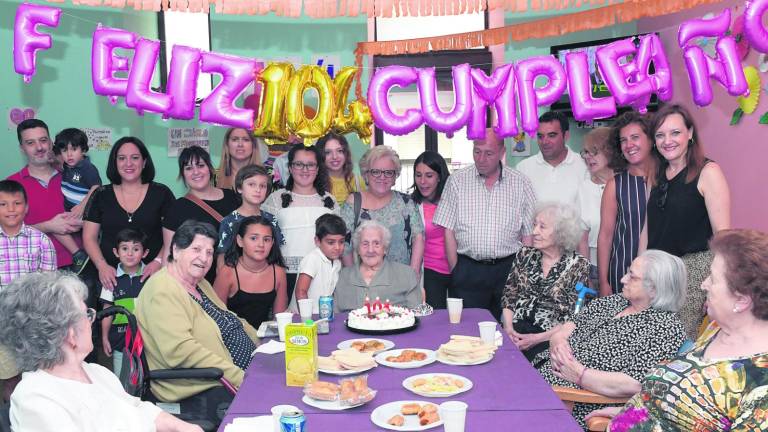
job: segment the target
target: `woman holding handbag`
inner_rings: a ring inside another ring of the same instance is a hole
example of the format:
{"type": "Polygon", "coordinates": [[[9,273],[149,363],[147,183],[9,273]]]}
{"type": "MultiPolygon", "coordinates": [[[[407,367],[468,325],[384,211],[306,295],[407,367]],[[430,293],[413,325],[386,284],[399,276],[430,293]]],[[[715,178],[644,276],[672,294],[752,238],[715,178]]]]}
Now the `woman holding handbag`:
{"type": "MultiPolygon", "coordinates": [[[[224,216],[229,214],[239,206],[236,194],[230,189],[220,189],[214,186],[212,180],[214,171],[209,154],[199,146],[191,146],[183,150],[178,158],[179,172],[179,177],[188,188],[188,192],[172,204],[168,213],[163,221],[163,237],[165,248],[163,259],[167,258],[169,246],[175,232],[181,224],[187,220],[194,220],[208,223],[215,227],[219,226],[224,216]]],[[[211,266],[205,277],[211,284],[215,281],[216,273],[216,266],[211,266]]]]}

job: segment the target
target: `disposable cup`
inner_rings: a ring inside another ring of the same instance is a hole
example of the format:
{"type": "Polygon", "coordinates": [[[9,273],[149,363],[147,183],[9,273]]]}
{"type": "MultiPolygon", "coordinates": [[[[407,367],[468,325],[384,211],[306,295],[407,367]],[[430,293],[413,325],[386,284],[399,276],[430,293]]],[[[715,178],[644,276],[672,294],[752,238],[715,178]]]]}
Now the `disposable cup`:
{"type": "Polygon", "coordinates": [[[287,325],[292,322],[293,313],[289,312],[283,312],[275,314],[278,327],[278,333],[280,341],[285,341],[285,329],[287,325]]]}
{"type": "Polygon", "coordinates": [[[313,305],[314,301],[311,299],[303,299],[298,301],[299,311],[302,322],[312,319],[313,305]]]}
{"type": "Polygon", "coordinates": [[[478,323],[480,337],[485,344],[495,345],[495,336],[497,324],[495,321],[484,321],[478,323]]]}
{"type": "Polygon", "coordinates": [[[465,428],[466,415],[468,406],[466,403],[459,401],[450,401],[442,403],[439,407],[439,412],[444,424],[444,432],[464,432],[465,428]]]}
{"type": "Polygon", "coordinates": [[[281,432],[280,419],[281,415],[286,411],[295,411],[299,409],[292,405],[277,405],[273,407],[272,406],[271,411],[273,419],[273,424],[274,432],[281,432]]]}
{"type": "Polygon", "coordinates": [[[459,298],[447,298],[447,307],[449,315],[449,319],[450,323],[455,324],[460,323],[461,319],[461,315],[463,307],[463,299],[459,298]]]}

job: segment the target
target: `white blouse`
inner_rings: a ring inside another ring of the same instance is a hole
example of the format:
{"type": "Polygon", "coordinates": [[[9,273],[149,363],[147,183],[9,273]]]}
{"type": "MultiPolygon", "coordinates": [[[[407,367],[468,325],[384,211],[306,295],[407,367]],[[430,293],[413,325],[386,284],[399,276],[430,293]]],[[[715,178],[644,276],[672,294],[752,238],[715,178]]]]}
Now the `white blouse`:
{"type": "Polygon", "coordinates": [[[126,393],[115,375],[107,369],[97,364],[83,363],[83,367],[91,382],[90,384],[54,376],[42,370],[22,373],[22,379],[11,396],[10,416],[12,431],[17,432],[33,431],[38,432],[155,432],[155,420],[162,410],[151,403],[143,401],[126,393]]]}
{"type": "Polygon", "coordinates": [[[583,180],[579,186],[577,197],[578,206],[580,210],[581,217],[584,230],[588,230],[588,241],[590,253],[589,259],[591,264],[597,265],[597,242],[600,224],[600,218],[601,200],[605,185],[596,184],[588,177],[583,180]]]}

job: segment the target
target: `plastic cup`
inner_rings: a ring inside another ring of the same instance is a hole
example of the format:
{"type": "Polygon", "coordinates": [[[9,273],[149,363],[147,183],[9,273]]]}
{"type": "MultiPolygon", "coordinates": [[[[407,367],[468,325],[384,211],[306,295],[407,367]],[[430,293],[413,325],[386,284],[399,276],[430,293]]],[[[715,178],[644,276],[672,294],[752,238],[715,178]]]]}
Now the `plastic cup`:
{"type": "Polygon", "coordinates": [[[497,323],[494,321],[484,321],[478,323],[480,337],[485,344],[494,345],[495,343],[495,336],[497,323]]]}
{"type": "Polygon", "coordinates": [[[449,401],[441,404],[439,408],[440,415],[443,421],[445,432],[464,432],[465,428],[466,414],[468,406],[466,403],[459,401],[449,401]]]}
{"type": "Polygon", "coordinates": [[[314,301],[311,299],[302,299],[298,301],[298,305],[301,318],[302,322],[312,319],[313,305],[314,301]]]}
{"type": "Polygon", "coordinates": [[[275,314],[278,327],[278,333],[280,341],[285,341],[285,329],[287,325],[292,322],[293,313],[289,312],[283,312],[275,314]]]}
{"type": "Polygon", "coordinates": [[[271,408],[271,411],[273,419],[273,426],[274,432],[281,432],[280,418],[284,411],[296,411],[299,409],[292,405],[278,405],[271,408]]]}
{"type": "Polygon", "coordinates": [[[450,323],[455,324],[460,323],[462,310],[463,310],[463,299],[459,298],[447,298],[447,307],[449,315],[449,319],[450,323]]]}

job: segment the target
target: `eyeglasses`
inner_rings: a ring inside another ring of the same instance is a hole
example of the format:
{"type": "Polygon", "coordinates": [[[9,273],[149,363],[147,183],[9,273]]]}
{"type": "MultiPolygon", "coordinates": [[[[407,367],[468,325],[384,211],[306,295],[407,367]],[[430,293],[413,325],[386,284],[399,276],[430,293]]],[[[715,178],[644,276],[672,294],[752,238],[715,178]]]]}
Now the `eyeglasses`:
{"type": "Polygon", "coordinates": [[[385,170],[375,169],[371,169],[367,171],[371,175],[378,178],[382,176],[382,174],[383,174],[385,178],[392,178],[396,175],[397,171],[395,170],[385,170]]]}
{"type": "Polygon", "coordinates": [[[315,163],[294,162],[290,164],[291,167],[297,170],[304,171],[302,170],[310,171],[314,171],[318,168],[318,164],[316,163],[315,163]]]}
{"type": "Polygon", "coordinates": [[[90,323],[93,323],[95,320],[97,312],[96,310],[92,308],[88,308],[86,311],[86,317],[90,323]]]}
{"type": "Polygon", "coordinates": [[[587,158],[585,157],[590,156],[594,157],[598,155],[599,153],[598,149],[597,151],[596,149],[591,151],[585,148],[580,152],[580,156],[583,158],[587,158]]]}
{"type": "Polygon", "coordinates": [[[669,181],[664,181],[658,186],[661,193],[656,202],[657,207],[663,211],[667,200],[669,185],[669,181]]]}

